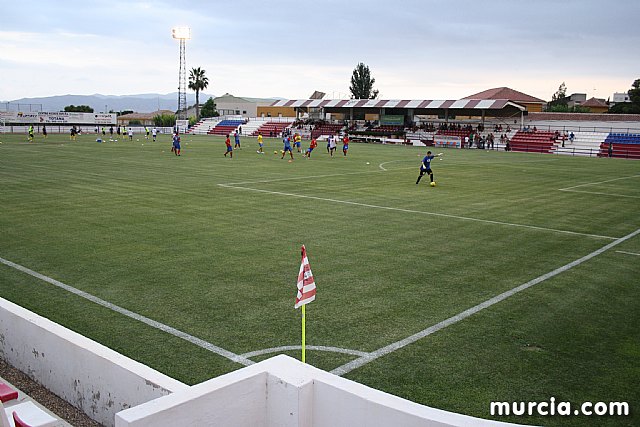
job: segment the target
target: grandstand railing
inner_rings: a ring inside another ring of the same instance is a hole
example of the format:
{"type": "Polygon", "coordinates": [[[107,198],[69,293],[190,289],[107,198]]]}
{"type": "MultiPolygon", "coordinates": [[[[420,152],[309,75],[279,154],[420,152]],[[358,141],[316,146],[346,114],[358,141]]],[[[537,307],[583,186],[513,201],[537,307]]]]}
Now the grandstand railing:
{"type": "MultiPolygon", "coordinates": [[[[535,125],[538,131],[547,131],[554,132],[557,130],[563,132],[590,132],[613,133],[640,133],[640,128],[634,128],[630,127],[626,128],[613,127],[583,126],[563,126],[541,125],[535,125]]],[[[512,128],[512,132],[515,130],[519,130],[524,131],[524,126],[519,128],[512,128]]],[[[485,128],[488,128],[488,125],[485,125],[485,128]]],[[[532,125],[528,124],[531,129],[532,125]]]]}

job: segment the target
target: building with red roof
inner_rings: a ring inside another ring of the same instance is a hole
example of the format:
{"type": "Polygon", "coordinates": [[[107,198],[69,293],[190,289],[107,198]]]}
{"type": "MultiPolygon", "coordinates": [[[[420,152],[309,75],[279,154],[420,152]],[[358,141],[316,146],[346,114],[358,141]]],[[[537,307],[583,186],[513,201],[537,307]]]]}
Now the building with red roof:
{"type": "Polygon", "coordinates": [[[546,101],[515,90],[507,87],[496,88],[490,89],[468,96],[462,99],[474,99],[491,100],[504,99],[523,106],[529,112],[542,112],[546,101]]]}

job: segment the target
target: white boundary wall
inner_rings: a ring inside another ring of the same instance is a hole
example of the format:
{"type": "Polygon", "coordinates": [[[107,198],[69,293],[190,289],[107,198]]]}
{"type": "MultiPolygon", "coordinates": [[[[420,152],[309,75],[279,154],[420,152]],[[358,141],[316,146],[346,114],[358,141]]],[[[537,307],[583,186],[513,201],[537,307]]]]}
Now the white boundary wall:
{"type": "Polygon", "coordinates": [[[188,386],[118,353],[108,348],[4,299],[0,298],[0,354],[8,363],[22,371],[68,402],[82,410],[93,419],[106,426],[113,426],[115,414],[122,410],[176,391],[187,390],[188,386]]]}
{"type": "Polygon", "coordinates": [[[500,427],[517,425],[470,417],[424,406],[368,387],[310,366],[284,355],[280,355],[264,361],[194,386],[189,390],[172,394],[121,412],[116,415],[116,427],[158,427],[182,425],[223,425],[227,427],[342,427],[360,426],[447,427],[500,427]]]}

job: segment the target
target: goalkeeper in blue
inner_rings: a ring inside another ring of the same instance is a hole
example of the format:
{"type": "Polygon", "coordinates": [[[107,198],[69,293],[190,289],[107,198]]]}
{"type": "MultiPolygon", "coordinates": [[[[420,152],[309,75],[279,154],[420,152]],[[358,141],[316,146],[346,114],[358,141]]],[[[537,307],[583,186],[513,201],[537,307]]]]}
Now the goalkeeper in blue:
{"type": "MultiPolygon", "coordinates": [[[[434,176],[431,167],[431,162],[436,156],[432,155],[431,151],[427,151],[427,155],[423,158],[420,167],[420,173],[417,179],[416,183],[418,185],[423,175],[428,174],[430,177],[430,184],[433,188],[436,185],[434,180],[434,176]]],[[[442,155],[440,152],[437,156],[438,157],[442,155]]]]}

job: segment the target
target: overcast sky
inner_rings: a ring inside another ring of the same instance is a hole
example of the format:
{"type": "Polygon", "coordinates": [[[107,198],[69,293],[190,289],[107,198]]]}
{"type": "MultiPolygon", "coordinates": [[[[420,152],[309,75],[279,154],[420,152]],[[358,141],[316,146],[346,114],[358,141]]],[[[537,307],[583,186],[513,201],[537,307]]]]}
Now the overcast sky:
{"type": "Polygon", "coordinates": [[[202,67],[210,81],[207,93],[255,97],[307,98],[315,89],[328,93],[328,97],[348,97],[351,73],[359,61],[369,66],[381,99],[458,99],[486,89],[505,86],[548,100],[564,80],[569,94],[577,92],[606,99],[616,92],[626,92],[640,75],[640,0],[458,0],[454,1],[410,0],[360,0],[172,1],[102,1],[0,0],[0,100],[6,101],[20,98],[70,94],[95,94],[116,95],[177,92],[179,56],[178,42],[171,38],[172,26],[190,26],[193,34],[186,47],[187,69],[202,67]]]}

